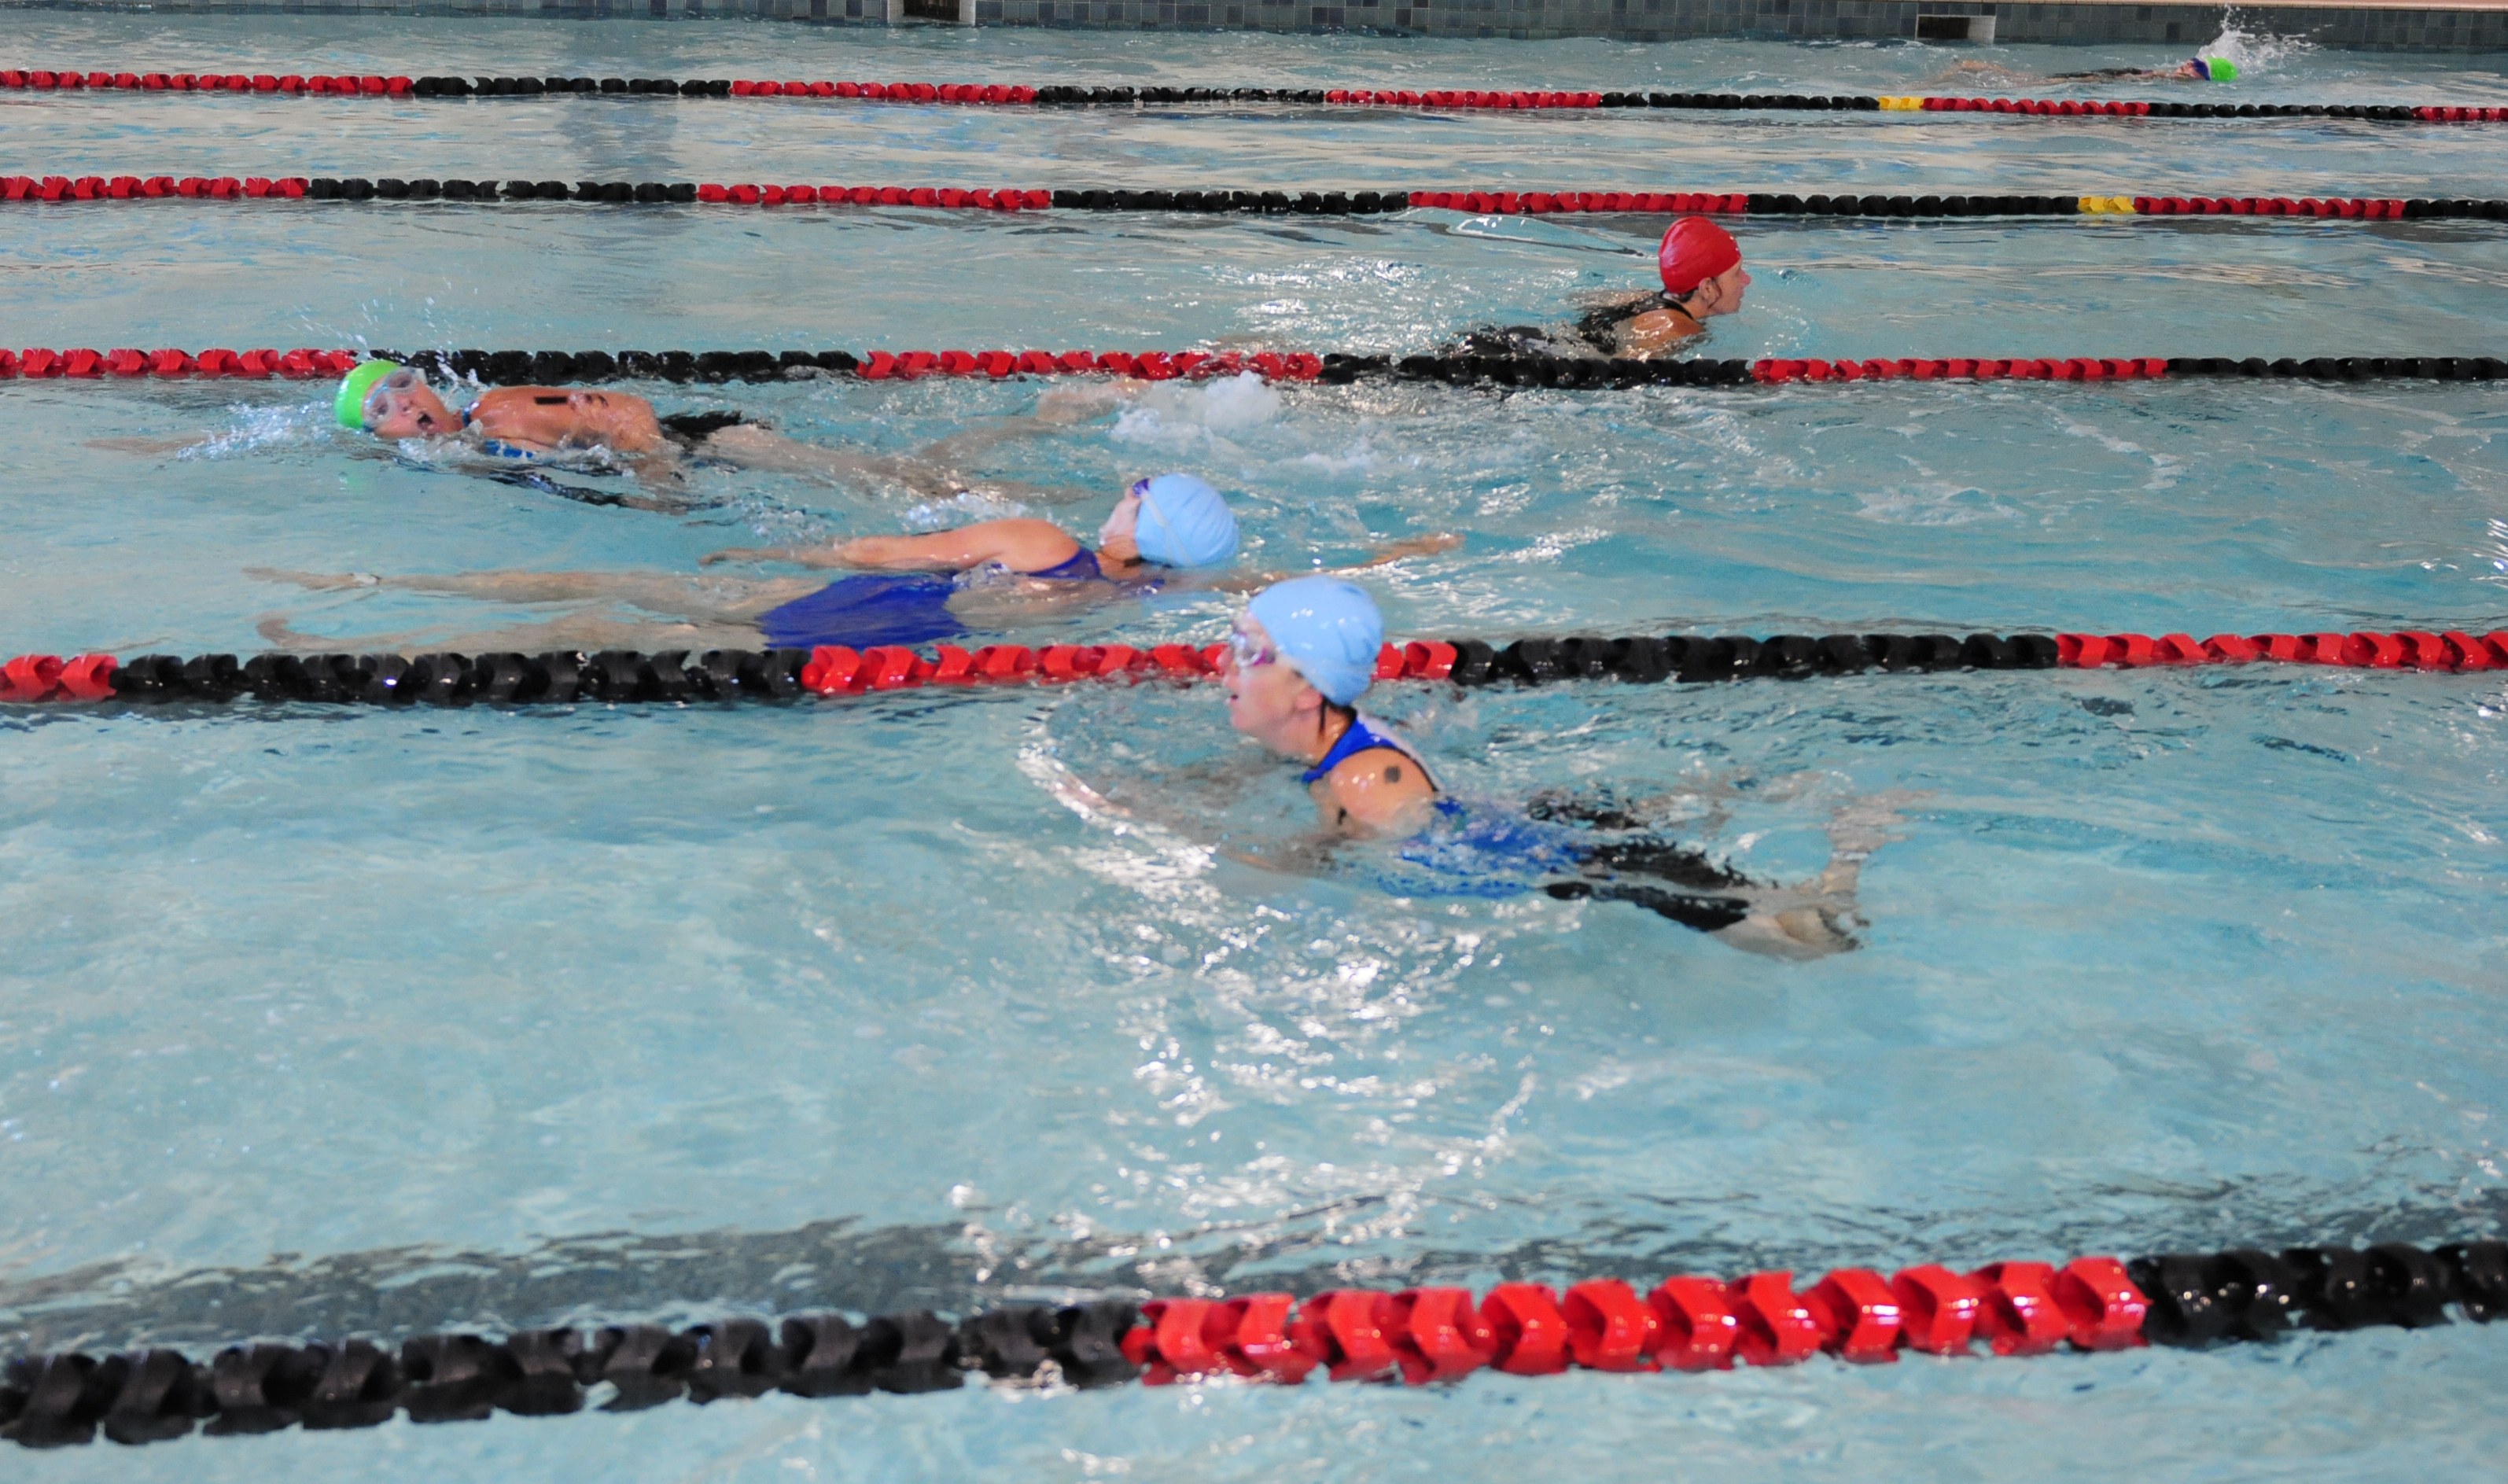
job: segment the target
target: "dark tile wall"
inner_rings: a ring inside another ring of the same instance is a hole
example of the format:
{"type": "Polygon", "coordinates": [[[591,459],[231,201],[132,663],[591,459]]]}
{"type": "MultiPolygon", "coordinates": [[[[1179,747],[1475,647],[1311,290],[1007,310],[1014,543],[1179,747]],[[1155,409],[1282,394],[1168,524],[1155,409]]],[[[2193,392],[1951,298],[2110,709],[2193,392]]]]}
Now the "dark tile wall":
{"type": "MultiPolygon", "coordinates": [[[[1534,39],[1598,36],[1649,41],[1732,36],[1806,39],[1912,38],[1918,15],[1991,15],[2001,42],[2195,44],[2217,33],[2224,12],[2219,4],[2037,3],[1974,0],[972,0],[977,24],[1102,29],[1353,30],[1457,37],[1534,39]]],[[[0,8],[138,10],[156,13],[465,15],[565,18],[647,17],[753,17],[836,23],[882,23],[906,15],[906,0],[0,0],[0,8]]],[[[2367,51],[2508,52],[2508,9],[2275,6],[2239,6],[2242,28],[2308,38],[2328,48],[2367,51]]],[[[942,15],[958,9],[954,0],[915,0],[917,15],[942,15]]]]}

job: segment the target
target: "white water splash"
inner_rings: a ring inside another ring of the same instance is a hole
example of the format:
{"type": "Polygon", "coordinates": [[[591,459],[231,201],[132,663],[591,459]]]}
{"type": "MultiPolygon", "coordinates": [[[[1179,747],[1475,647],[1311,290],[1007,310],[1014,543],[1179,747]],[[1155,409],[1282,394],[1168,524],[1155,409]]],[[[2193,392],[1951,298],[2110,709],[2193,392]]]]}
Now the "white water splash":
{"type": "Polygon", "coordinates": [[[1166,383],[1153,385],[1120,414],[1109,435],[1114,441],[1178,450],[1222,444],[1227,434],[1269,425],[1277,419],[1282,405],[1279,395],[1258,374],[1249,372],[1198,387],[1166,383]]]}
{"type": "Polygon", "coordinates": [[[2198,49],[2195,55],[2205,60],[2225,59],[2237,68],[2241,79],[2277,70],[2298,56],[2317,50],[2314,44],[2303,38],[2263,31],[2251,32],[2240,28],[2236,8],[2226,9],[2222,33],[2198,49]]]}

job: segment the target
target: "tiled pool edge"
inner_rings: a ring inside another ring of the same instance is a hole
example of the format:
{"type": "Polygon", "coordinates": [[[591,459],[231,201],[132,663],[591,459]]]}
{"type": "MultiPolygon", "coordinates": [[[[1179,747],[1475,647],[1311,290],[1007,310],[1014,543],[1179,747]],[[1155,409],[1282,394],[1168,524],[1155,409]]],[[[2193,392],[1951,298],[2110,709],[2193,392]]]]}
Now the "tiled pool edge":
{"type": "MultiPolygon", "coordinates": [[[[1996,41],[2011,43],[2199,44],[2219,31],[2224,6],[2092,0],[2088,3],[2012,3],[1984,0],[1346,0],[1324,5],[1304,0],[0,0],[0,8],[195,15],[333,15],[501,17],[531,19],[749,18],[857,24],[962,17],[981,25],[1108,29],[1357,30],[1444,37],[1528,39],[1593,37],[1649,41],[1716,37],[1863,40],[1915,37],[1920,17],[1992,17],[1996,41]]],[[[2242,29],[2302,37],[2333,49],[2378,52],[2508,52],[2508,3],[2431,7],[2374,4],[2289,4],[2236,7],[2242,29]]]]}

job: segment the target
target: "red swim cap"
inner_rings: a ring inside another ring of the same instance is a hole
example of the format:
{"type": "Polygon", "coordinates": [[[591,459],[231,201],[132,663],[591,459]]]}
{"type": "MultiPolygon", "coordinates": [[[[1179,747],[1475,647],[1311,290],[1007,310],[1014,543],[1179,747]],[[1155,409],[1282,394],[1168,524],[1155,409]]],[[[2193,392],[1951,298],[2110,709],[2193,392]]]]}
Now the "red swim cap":
{"type": "Polygon", "coordinates": [[[1707,217],[1693,216],[1678,219],[1666,232],[1659,250],[1660,273],[1667,292],[1683,297],[1696,290],[1702,282],[1733,268],[1743,260],[1740,248],[1731,235],[1707,217]]]}

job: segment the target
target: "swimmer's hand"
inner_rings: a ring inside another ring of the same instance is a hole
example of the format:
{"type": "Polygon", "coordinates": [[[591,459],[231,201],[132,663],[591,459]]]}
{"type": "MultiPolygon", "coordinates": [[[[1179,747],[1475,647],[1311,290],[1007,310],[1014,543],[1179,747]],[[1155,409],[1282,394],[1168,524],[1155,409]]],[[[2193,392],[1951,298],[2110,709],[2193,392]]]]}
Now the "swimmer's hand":
{"type": "Polygon", "coordinates": [[[326,591],[382,585],[382,578],[371,573],[324,574],[259,567],[243,569],[244,575],[257,580],[291,584],[314,591],[326,591]]]}
{"type": "Polygon", "coordinates": [[[207,445],[216,440],[211,435],[196,434],[178,437],[147,437],[143,436],[110,437],[87,440],[85,446],[99,450],[139,455],[169,455],[207,445]]]}
{"type": "Polygon", "coordinates": [[[1435,533],[1395,542],[1380,547],[1368,561],[1360,564],[1361,568],[1381,566],[1415,556],[1432,555],[1458,548],[1463,544],[1463,537],[1451,533],[1435,533]]]}
{"type": "Polygon", "coordinates": [[[827,568],[856,565],[841,558],[841,548],[822,546],[808,547],[781,547],[728,548],[705,554],[699,561],[701,568],[736,561],[777,562],[815,568],[827,568]]]}
{"type": "Polygon", "coordinates": [[[1125,379],[1101,386],[1061,387],[1049,390],[1039,396],[1033,417],[1038,424],[1064,426],[1085,422],[1111,411],[1138,392],[1147,383],[1135,379],[1125,379]]]}

